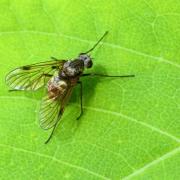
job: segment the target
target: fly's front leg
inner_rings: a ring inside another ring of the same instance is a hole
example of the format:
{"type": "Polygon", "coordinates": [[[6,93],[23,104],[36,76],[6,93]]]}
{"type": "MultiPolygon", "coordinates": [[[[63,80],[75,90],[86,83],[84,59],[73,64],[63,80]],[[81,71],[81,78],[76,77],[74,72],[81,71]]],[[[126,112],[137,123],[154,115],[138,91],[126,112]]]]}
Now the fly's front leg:
{"type": "Polygon", "coordinates": [[[82,100],[83,92],[82,87],[83,89],[82,84],[82,82],[80,81],[78,81],[78,84],[80,84],[80,109],[81,107],[80,111],[81,110],[80,114],[77,118],[78,121],[83,114],[83,107],[82,100]]]}
{"type": "Polygon", "coordinates": [[[85,76],[94,76],[107,77],[117,77],[121,78],[130,77],[135,77],[135,75],[124,75],[114,76],[101,74],[94,73],[90,73],[88,74],[83,74],[82,77],[85,76]]]}

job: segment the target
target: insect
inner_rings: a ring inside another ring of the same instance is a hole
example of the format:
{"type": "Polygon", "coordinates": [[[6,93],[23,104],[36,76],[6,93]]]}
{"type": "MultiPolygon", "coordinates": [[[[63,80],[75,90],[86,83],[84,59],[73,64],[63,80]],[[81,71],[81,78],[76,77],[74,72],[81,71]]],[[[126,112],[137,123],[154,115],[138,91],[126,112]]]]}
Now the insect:
{"type": "Polygon", "coordinates": [[[35,91],[44,86],[47,85],[47,92],[46,96],[42,98],[42,100],[39,115],[39,120],[41,128],[46,130],[53,128],[48,138],[45,142],[46,145],[52,137],[55,130],[63,114],[66,105],[72,93],[74,87],[79,84],[80,86],[80,115],[76,118],[78,119],[82,116],[83,112],[83,105],[82,101],[83,89],[82,82],[80,81],[80,77],[92,76],[107,77],[134,77],[134,75],[112,76],[101,74],[95,74],[97,73],[89,74],[84,74],[84,69],[92,67],[93,63],[92,59],[90,54],[109,32],[107,30],[102,37],[98,40],[92,48],[85,52],[79,54],[77,58],[70,60],[61,60],[51,57],[51,61],[42,62],[34,64],[19,67],[9,72],[6,77],[6,84],[12,89],[9,91],[20,91],[24,90],[31,91],[35,91]]]}

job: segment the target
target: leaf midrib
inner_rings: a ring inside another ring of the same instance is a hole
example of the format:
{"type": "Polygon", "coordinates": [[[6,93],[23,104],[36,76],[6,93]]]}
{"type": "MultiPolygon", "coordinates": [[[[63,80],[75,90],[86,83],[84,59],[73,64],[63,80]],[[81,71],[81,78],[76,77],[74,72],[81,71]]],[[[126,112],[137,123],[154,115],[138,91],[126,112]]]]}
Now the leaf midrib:
{"type": "MultiPolygon", "coordinates": [[[[84,106],[82,107],[89,110],[98,111],[96,112],[101,112],[124,118],[132,122],[140,125],[149,129],[151,129],[151,131],[154,131],[160,134],[170,138],[172,140],[177,141],[175,142],[180,143],[180,139],[175,136],[164,131],[151,125],[141,121],[136,120],[136,119],[123,114],[119,112],[110,111],[105,109],[93,107],[88,106],[84,106]]],[[[30,100],[37,103],[38,102],[40,101],[36,100],[33,100],[29,98],[25,97],[13,96],[14,97],[5,96],[1,96],[0,99],[4,98],[5,99],[12,99],[10,98],[17,99],[22,99],[30,101],[28,100],[30,100]]],[[[72,105],[79,106],[79,105],[75,103],[71,103],[72,105]]]]}
{"type": "MultiPolygon", "coordinates": [[[[142,52],[138,51],[134,49],[129,48],[120,46],[120,45],[115,44],[106,42],[101,42],[100,44],[114,48],[123,50],[130,53],[145,57],[161,62],[167,64],[171,65],[177,68],[180,68],[180,64],[176,63],[171,60],[166,59],[162,57],[155,56],[142,52]]],[[[2,35],[6,35],[20,33],[28,33],[37,34],[53,36],[59,36],[64,37],[68,39],[74,40],[85,43],[92,44],[96,42],[94,41],[93,41],[82,39],[78,37],[67,35],[66,35],[62,33],[47,32],[39,31],[33,31],[26,30],[22,31],[14,31],[4,32],[0,32],[0,36],[2,35]]]]}

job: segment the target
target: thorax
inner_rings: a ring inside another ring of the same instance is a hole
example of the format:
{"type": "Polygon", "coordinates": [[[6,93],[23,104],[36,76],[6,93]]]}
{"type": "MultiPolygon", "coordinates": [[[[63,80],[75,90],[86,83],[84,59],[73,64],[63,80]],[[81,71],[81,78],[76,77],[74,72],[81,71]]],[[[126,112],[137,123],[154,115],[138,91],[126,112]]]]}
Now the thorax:
{"type": "Polygon", "coordinates": [[[70,60],[65,62],[61,71],[60,74],[61,77],[67,79],[77,79],[77,77],[81,76],[84,70],[84,64],[82,60],[76,59],[71,61],[70,60]]]}

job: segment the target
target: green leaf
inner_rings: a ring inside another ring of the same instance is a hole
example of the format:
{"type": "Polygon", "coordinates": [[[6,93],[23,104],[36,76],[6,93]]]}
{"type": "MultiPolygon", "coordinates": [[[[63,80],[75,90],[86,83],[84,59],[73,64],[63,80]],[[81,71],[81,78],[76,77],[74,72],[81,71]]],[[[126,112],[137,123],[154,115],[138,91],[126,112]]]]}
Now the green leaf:
{"type": "Polygon", "coordinates": [[[38,1],[0,0],[0,74],[1,78],[0,85],[0,140],[0,179],[103,179],[180,179],[180,164],[179,149],[180,135],[180,125],[179,121],[180,113],[180,53],[179,49],[180,39],[180,0],[152,0],[148,1],[144,0],[114,0],[110,1],[80,0],[48,0],[38,1]],[[37,92],[9,92],[4,80],[6,74],[11,70],[19,66],[47,60],[52,56],[62,59],[68,59],[75,58],[81,52],[87,51],[102,35],[107,29],[109,33],[103,42],[92,54],[94,61],[94,67],[88,71],[113,75],[136,74],[135,78],[83,78],[83,93],[84,113],[82,119],[75,121],[80,112],[79,105],[79,87],[75,88],[70,102],[52,140],[46,146],[44,143],[51,131],[45,131],[40,128],[38,122],[38,112],[41,99],[44,95],[44,89],[37,92]]]}

